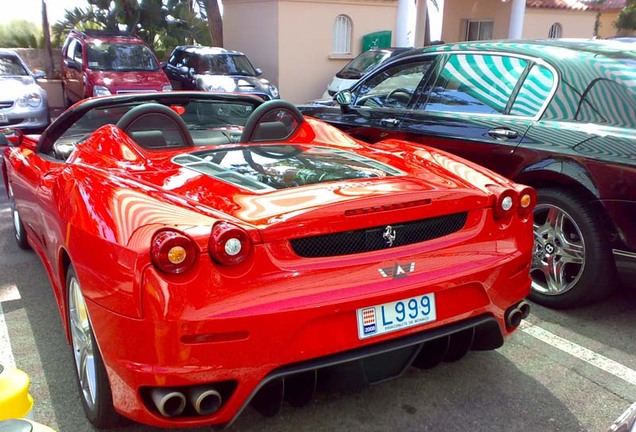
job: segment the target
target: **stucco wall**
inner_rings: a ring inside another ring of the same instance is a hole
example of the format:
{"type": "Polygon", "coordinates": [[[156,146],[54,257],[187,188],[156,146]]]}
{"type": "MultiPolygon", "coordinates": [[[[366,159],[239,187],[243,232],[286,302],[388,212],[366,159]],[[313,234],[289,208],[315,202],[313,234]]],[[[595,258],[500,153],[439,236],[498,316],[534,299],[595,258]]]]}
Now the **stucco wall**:
{"type": "Polygon", "coordinates": [[[508,37],[509,24],[511,9],[511,1],[502,2],[501,0],[472,0],[470,1],[446,1],[444,4],[444,14],[442,30],[442,40],[445,42],[455,42],[464,40],[465,24],[468,19],[475,21],[484,20],[493,20],[493,39],[504,39],[508,37]]]}
{"type": "Polygon", "coordinates": [[[618,17],[618,11],[607,11],[609,12],[604,12],[599,16],[599,20],[598,37],[602,38],[606,38],[616,36],[617,30],[614,24],[618,17]]]}
{"type": "Polygon", "coordinates": [[[279,86],[281,97],[295,103],[301,103],[321,97],[333,75],[351,59],[361,52],[362,36],[368,33],[383,30],[395,31],[396,0],[351,0],[345,1],[323,0],[224,0],[224,47],[244,51],[255,65],[262,68],[265,75],[279,86]],[[346,14],[353,22],[351,56],[331,56],[333,22],[339,14],[346,14]],[[277,65],[266,63],[273,59],[278,60],[277,65]]]}
{"type": "Polygon", "coordinates": [[[237,50],[246,54],[254,66],[263,70],[263,76],[276,85],[280,85],[278,77],[280,60],[279,56],[278,31],[279,25],[277,0],[223,0],[224,10],[223,22],[224,40],[224,48],[237,50]]]}
{"type": "Polygon", "coordinates": [[[538,38],[548,38],[550,27],[555,23],[560,23],[562,27],[562,38],[590,38],[594,36],[594,28],[596,16],[596,11],[581,11],[550,9],[536,9],[526,8],[523,33],[522,37],[525,39],[538,38]]]}

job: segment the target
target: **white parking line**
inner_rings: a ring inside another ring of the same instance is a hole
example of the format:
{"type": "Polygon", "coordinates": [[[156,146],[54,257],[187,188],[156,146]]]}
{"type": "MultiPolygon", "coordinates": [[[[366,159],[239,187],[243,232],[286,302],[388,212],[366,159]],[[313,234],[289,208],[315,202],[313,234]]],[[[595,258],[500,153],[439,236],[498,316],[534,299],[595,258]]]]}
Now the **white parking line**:
{"type": "Polygon", "coordinates": [[[636,371],[597,353],[560,337],[540,327],[524,321],[520,327],[522,331],[560,350],[621,379],[633,385],[636,385],[636,371]]]}
{"type": "Polygon", "coordinates": [[[11,344],[9,338],[8,329],[5,320],[1,303],[0,306],[0,365],[7,367],[15,367],[15,361],[11,347],[11,344]]]}
{"type": "Polygon", "coordinates": [[[0,286],[0,365],[7,366],[15,366],[15,359],[12,350],[5,318],[2,307],[2,303],[14,300],[20,300],[20,293],[15,285],[0,286]]]}

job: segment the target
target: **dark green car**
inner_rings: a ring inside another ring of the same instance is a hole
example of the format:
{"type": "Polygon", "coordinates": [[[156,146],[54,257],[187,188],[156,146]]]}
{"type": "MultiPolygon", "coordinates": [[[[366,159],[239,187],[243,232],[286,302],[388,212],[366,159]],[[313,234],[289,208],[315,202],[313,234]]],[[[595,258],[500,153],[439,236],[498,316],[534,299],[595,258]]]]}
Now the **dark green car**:
{"type": "Polygon", "coordinates": [[[302,112],[329,122],[359,139],[372,143],[391,138],[418,142],[454,153],[492,169],[517,182],[531,185],[538,190],[539,202],[534,213],[535,252],[531,270],[533,281],[531,299],[550,307],[569,307],[601,299],[613,291],[617,274],[636,273],[636,45],[613,41],[552,39],[548,40],[467,42],[411,50],[382,65],[352,88],[338,93],[333,102],[300,106],[302,112]]]}

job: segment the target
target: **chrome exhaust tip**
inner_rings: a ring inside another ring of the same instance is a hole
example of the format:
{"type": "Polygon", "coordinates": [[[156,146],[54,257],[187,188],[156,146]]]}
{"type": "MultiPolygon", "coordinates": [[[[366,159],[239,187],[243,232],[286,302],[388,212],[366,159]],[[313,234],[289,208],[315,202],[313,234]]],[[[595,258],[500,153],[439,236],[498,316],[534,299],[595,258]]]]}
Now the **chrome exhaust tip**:
{"type": "Polygon", "coordinates": [[[523,301],[516,307],[520,310],[522,317],[522,319],[526,319],[529,316],[531,308],[529,303],[525,301],[523,301]]]}
{"type": "Polygon", "coordinates": [[[210,415],[219,410],[222,404],[222,398],[220,393],[216,390],[212,388],[203,386],[200,386],[189,389],[187,393],[189,401],[197,414],[203,416],[210,415]]]}
{"type": "Polygon", "coordinates": [[[521,323],[522,319],[522,312],[517,308],[513,308],[506,314],[505,321],[507,327],[510,328],[514,328],[518,327],[521,323]]]}
{"type": "Polygon", "coordinates": [[[167,388],[156,388],[151,391],[151,397],[157,409],[162,416],[167,417],[174,417],[183,413],[186,406],[186,398],[183,393],[167,388]]]}

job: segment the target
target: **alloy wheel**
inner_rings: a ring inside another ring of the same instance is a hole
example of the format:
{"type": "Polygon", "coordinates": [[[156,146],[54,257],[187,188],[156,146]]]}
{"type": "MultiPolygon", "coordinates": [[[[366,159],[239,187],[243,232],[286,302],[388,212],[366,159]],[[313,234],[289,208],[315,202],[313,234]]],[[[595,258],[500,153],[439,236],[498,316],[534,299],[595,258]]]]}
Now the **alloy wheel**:
{"type": "Polygon", "coordinates": [[[73,351],[76,368],[83,397],[89,407],[93,408],[96,402],[97,386],[97,382],[95,356],[91,325],[89,320],[85,301],[81,292],[80,286],[76,277],[73,277],[69,283],[69,313],[73,351]]]}
{"type": "Polygon", "coordinates": [[[565,211],[559,207],[551,204],[538,204],[534,211],[534,248],[531,268],[532,290],[542,294],[552,296],[560,295],[572,289],[580,279],[585,267],[585,242],[580,228],[572,217],[565,211]]]}
{"type": "Polygon", "coordinates": [[[22,233],[22,226],[16,205],[15,204],[15,200],[12,188],[10,184],[8,186],[8,191],[10,207],[12,212],[12,216],[16,237],[17,238],[21,237],[22,233]]]}

